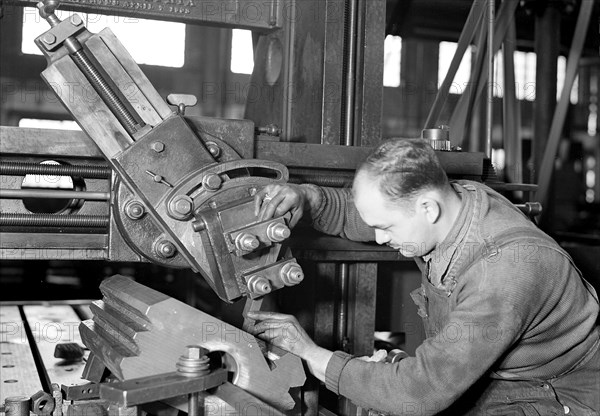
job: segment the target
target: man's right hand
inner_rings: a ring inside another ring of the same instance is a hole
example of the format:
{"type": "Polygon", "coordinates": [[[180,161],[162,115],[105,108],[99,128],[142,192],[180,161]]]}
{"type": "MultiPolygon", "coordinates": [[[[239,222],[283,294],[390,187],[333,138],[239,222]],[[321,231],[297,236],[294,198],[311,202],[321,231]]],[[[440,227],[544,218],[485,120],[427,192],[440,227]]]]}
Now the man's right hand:
{"type": "Polygon", "coordinates": [[[271,184],[266,186],[254,196],[255,212],[261,222],[274,217],[279,217],[289,212],[292,214],[289,226],[294,227],[302,217],[305,208],[310,209],[310,204],[307,197],[307,189],[301,185],[289,184],[271,184]]]}

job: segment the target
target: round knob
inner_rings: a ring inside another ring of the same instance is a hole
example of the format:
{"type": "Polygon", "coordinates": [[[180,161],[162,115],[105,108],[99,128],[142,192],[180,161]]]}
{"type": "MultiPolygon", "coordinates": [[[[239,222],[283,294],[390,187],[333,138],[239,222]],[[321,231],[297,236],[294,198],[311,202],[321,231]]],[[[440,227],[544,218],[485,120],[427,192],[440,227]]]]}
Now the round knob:
{"type": "Polygon", "coordinates": [[[156,254],[160,257],[165,258],[165,259],[173,257],[177,252],[175,245],[171,242],[167,240],[162,240],[157,243],[155,248],[156,254]]]}
{"type": "Polygon", "coordinates": [[[267,236],[271,241],[276,242],[280,242],[290,237],[291,232],[289,228],[285,225],[281,223],[271,223],[267,228],[266,232],[267,236]]]}
{"type": "Polygon", "coordinates": [[[141,202],[137,201],[131,201],[126,204],[125,208],[125,212],[128,217],[133,220],[137,220],[142,218],[145,214],[145,208],[141,202]]]}
{"type": "Polygon", "coordinates": [[[261,296],[267,294],[271,292],[271,285],[269,281],[264,277],[257,275],[252,275],[247,280],[247,286],[249,291],[254,294],[261,296]]]}
{"type": "Polygon", "coordinates": [[[210,153],[214,158],[218,158],[221,154],[221,150],[219,146],[214,142],[212,141],[207,141],[206,144],[207,148],[210,153]]]}
{"type": "Polygon", "coordinates": [[[202,186],[203,184],[204,188],[210,191],[215,191],[219,189],[221,187],[222,181],[221,177],[219,175],[212,173],[214,174],[208,174],[204,177],[202,181],[202,186]]]}
{"type": "Polygon", "coordinates": [[[298,264],[294,262],[290,262],[283,266],[280,272],[280,277],[283,283],[287,286],[291,286],[295,285],[299,283],[303,280],[304,276],[303,272],[301,268],[298,264]]]}
{"type": "Polygon", "coordinates": [[[252,251],[258,248],[260,244],[259,240],[253,235],[246,233],[239,233],[235,239],[235,245],[238,250],[243,251],[252,251]]]}

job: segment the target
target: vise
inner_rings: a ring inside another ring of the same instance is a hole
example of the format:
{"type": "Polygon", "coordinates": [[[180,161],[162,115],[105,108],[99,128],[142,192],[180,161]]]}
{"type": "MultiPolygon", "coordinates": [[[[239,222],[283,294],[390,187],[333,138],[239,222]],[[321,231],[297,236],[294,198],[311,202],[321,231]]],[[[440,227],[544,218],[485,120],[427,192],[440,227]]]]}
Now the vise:
{"type": "MultiPolygon", "coordinates": [[[[273,182],[286,182],[290,176],[285,165],[276,162],[242,158],[223,136],[228,134],[255,134],[252,122],[243,120],[211,120],[191,125],[183,116],[182,103],[175,112],[163,100],[122,45],[108,28],[97,34],[89,33],[78,14],[61,21],[54,12],[59,3],[53,0],[37,3],[40,14],[52,27],[34,40],[46,58],[48,67],[40,74],[84,131],[96,144],[112,169],[110,196],[110,230],[113,250],[126,249],[134,252],[140,259],[171,267],[190,268],[201,274],[222,300],[232,302],[244,296],[255,299],[281,287],[295,285],[303,279],[303,273],[295,259],[282,249],[282,244],[289,236],[288,215],[260,222],[254,214],[252,199],[258,188],[273,182]],[[66,83],[79,86],[83,94],[71,94],[58,87],[66,83]],[[208,132],[215,130],[215,122],[222,136],[208,132]]],[[[111,259],[128,259],[118,253],[112,253],[111,259]]],[[[233,136],[233,141],[245,138],[233,136]]]]}

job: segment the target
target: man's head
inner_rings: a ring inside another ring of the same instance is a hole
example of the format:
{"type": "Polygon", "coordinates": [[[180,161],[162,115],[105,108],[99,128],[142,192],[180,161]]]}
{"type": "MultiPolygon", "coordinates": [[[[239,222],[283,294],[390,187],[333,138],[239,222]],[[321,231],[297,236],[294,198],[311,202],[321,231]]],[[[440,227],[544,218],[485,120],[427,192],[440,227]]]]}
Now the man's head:
{"type": "Polygon", "coordinates": [[[434,151],[425,139],[392,139],[381,144],[367,159],[358,170],[353,185],[354,202],[362,219],[370,226],[375,229],[376,239],[379,244],[386,244],[398,250],[404,255],[410,257],[421,256],[431,251],[441,240],[445,234],[448,223],[441,221],[445,215],[448,219],[447,204],[452,197],[457,198],[450,186],[446,175],[434,151]]]}

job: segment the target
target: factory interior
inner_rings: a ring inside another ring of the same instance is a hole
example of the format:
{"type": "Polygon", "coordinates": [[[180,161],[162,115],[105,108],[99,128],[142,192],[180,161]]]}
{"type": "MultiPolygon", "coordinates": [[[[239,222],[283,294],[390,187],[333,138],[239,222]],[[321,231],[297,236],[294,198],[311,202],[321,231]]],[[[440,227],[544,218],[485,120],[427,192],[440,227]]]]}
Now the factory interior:
{"type": "Polygon", "coordinates": [[[0,3],[0,303],[1,345],[0,405],[7,415],[113,415],[191,415],[228,414],[370,415],[369,410],[327,389],[286,352],[286,365],[267,363],[251,336],[248,352],[226,337],[242,335],[248,308],[293,314],[319,347],[370,357],[374,350],[399,351],[413,357],[426,336],[410,293],[421,286],[421,272],[415,262],[389,247],[346,240],[316,232],[306,218],[292,229],[288,215],[259,223],[253,214],[254,196],[265,184],[284,182],[350,189],[356,169],[373,149],[388,138],[429,139],[450,179],[482,182],[506,197],[570,254],[586,279],[600,291],[600,0],[60,0],[11,0],[0,3]],[[217,328],[221,339],[207,357],[223,363],[196,385],[164,376],[191,361],[197,328],[217,328]],[[28,403],[15,411],[5,398],[24,395],[28,403]],[[147,387],[142,393],[126,380],[144,376],[147,387]],[[188,323],[175,325],[177,313],[188,323]]]}

